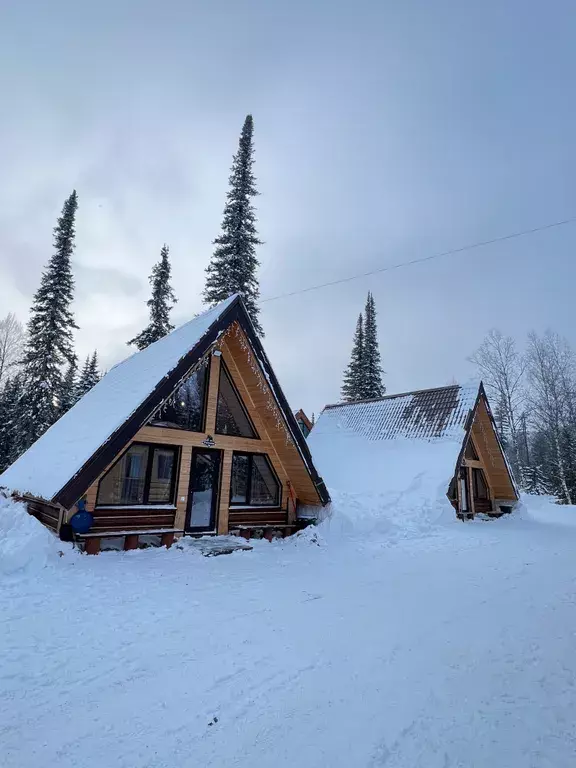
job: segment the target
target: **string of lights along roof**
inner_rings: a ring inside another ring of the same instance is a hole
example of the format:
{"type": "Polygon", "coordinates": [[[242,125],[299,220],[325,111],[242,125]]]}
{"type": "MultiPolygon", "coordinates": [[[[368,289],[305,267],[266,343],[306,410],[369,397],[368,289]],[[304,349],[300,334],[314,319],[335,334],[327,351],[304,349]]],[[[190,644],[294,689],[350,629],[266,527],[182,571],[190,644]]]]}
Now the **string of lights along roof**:
{"type": "Polygon", "coordinates": [[[367,277],[387,272],[449,256],[458,254],[506,241],[527,236],[571,224],[576,223],[576,215],[562,220],[496,237],[491,239],[480,241],[453,249],[399,263],[389,265],[376,269],[308,287],[261,299],[260,304],[305,293],[367,277]]]}

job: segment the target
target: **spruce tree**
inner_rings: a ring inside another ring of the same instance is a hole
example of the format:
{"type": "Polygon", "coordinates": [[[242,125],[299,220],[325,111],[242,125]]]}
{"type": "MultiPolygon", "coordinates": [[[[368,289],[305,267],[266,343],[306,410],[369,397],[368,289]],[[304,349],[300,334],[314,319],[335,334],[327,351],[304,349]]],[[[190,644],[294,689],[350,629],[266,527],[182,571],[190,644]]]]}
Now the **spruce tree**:
{"type": "Polygon", "coordinates": [[[253,140],[253,118],[249,114],[245,120],[240,138],[238,150],[234,157],[229,180],[230,186],[224,211],[220,236],[213,241],[216,246],[210,263],[206,270],[207,276],[203,297],[206,302],[213,306],[235,293],[240,293],[256,329],[260,336],[264,335],[259,319],[259,308],[257,304],[259,296],[259,285],[256,273],[259,263],[256,254],[256,246],[262,244],[257,235],[255,210],[251,200],[257,193],[255,177],[253,173],[254,155],[253,140]]]}
{"type": "Polygon", "coordinates": [[[368,291],[364,317],[364,337],[363,370],[361,396],[362,399],[368,399],[381,397],[385,394],[386,389],[382,381],[382,370],[377,335],[376,312],[374,299],[372,294],[368,291]]]}
{"type": "Polygon", "coordinates": [[[154,265],[149,280],[152,287],[152,295],[147,304],[150,310],[150,320],[147,326],[136,336],[127,343],[134,344],[140,351],[169,333],[175,328],[169,321],[170,312],[177,300],[170,283],[171,269],[168,246],[166,244],[161,248],[160,260],[154,265]]]}
{"type": "Polygon", "coordinates": [[[73,342],[73,330],[77,328],[70,306],[73,299],[74,282],[71,267],[71,259],[74,248],[75,228],[75,217],[78,203],[75,190],[64,204],[61,215],[54,230],[54,252],[42,276],[40,286],[35,295],[27,328],[27,335],[23,361],[23,371],[25,394],[23,402],[22,429],[24,447],[28,447],[58,418],[63,379],[63,366],[74,359],[73,342]]]}
{"type": "Polygon", "coordinates": [[[23,386],[22,375],[19,373],[5,381],[0,393],[0,472],[2,472],[16,460],[26,447],[23,443],[21,427],[24,390],[23,386]]]}
{"type": "Polygon", "coordinates": [[[362,399],[363,395],[364,357],[364,331],[362,314],[360,314],[357,321],[350,361],[344,373],[343,384],[341,390],[341,396],[344,401],[351,402],[362,399]]]}
{"type": "Polygon", "coordinates": [[[77,400],[77,373],[78,375],[76,358],[69,364],[63,380],[61,395],[59,399],[59,416],[63,415],[74,405],[77,400]]]}
{"type": "Polygon", "coordinates": [[[96,385],[100,379],[100,373],[99,375],[97,353],[95,350],[92,356],[87,356],[83,367],[80,373],[76,390],[76,399],[78,400],[82,397],[96,385]]]}

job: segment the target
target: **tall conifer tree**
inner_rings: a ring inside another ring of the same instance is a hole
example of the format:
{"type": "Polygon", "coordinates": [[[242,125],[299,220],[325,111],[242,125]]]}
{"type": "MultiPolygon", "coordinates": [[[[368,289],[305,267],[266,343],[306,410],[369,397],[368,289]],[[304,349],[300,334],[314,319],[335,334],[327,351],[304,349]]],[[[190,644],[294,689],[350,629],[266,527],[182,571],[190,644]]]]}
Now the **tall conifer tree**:
{"type": "Polygon", "coordinates": [[[59,402],[59,416],[63,415],[74,405],[77,400],[77,362],[75,357],[74,359],[69,365],[63,379],[62,390],[59,402]]]}
{"type": "Polygon", "coordinates": [[[348,402],[356,401],[362,398],[364,389],[363,385],[364,367],[363,363],[364,351],[364,337],[363,316],[360,314],[357,321],[350,361],[344,373],[343,383],[341,391],[342,399],[348,402]]]}
{"type": "Polygon", "coordinates": [[[171,269],[168,247],[165,243],[161,250],[160,259],[153,267],[149,280],[152,287],[152,296],[147,302],[150,312],[150,321],[143,331],[127,343],[134,344],[140,350],[157,341],[172,331],[174,327],[170,322],[170,312],[177,300],[170,283],[171,269]]]}
{"type": "Polygon", "coordinates": [[[372,294],[369,291],[365,307],[364,324],[364,343],[362,389],[362,398],[366,399],[382,397],[385,393],[386,389],[382,381],[383,372],[382,368],[377,336],[376,312],[374,299],[372,294]]]}
{"type": "Polygon", "coordinates": [[[24,449],[44,433],[59,416],[59,399],[62,395],[63,367],[74,359],[73,342],[73,332],[77,327],[70,306],[73,299],[74,283],[71,266],[71,259],[74,248],[75,228],[75,219],[78,203],[75,190],[64,203],[61,215],[54,230],[54,252],[42,276],[40,286],[35,295],[28,324],[25,350],[23,358],[25,395],[23,401],[22,428],[24,449]]]}
{"type": "Polygon", "coordinates": [[[98,368],[98,362],[97,353],[95,350],[91,357],[88,355],[79,376],[76,392],[76,399],[78,400],[82,397],[96,385],[100,379],[100,374],[98,368]]]}
{"type": "Polygon", "coordinates": [[[5,381],[0,392],[0,472],[2,472],[16,460],[26,447],[23,443],[21,426],[24,388],[23,387],[22,374],[18,373],[5,381]]]}
{"type": "Polygon", "coordinates": [[[259,263],[256,254],[256,246],[261,244],[257,234],[255,209],[251,201],[258,193],[253,169],[254,159],[253,136],[253,118],[249,114],[245,120],[240,138],[238,151],[234,156],[220,235],[213,241],[216,246],[210,263],[206,270],[207,276],[203,297],[206,302],[213,306],[235,293],[240,293],[256,329],[260,336],[264,335],[259,319],[259,285],[256,273],[259,263]]]}

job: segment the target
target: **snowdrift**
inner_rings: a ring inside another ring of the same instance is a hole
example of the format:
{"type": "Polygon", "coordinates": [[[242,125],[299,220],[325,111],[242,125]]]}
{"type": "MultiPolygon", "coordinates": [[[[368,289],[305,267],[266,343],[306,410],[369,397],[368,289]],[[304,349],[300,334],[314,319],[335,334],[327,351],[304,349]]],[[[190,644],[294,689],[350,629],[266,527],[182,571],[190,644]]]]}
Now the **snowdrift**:
{"type": "Polygon", "coordinates": [[[370,450],[366,450],[366,441],[354,435],[346,435],[344,451],[341,443],[337,448],[315,444],[314,456],[328,485],[332,500],[330,512],[323,527],[331,533],[370,535],[377,534],[395,538],[422,534],[441,521],[455,519],[454,509],[446,496],[460,448],[458,441],[422,441],[403,439],[371,443],[370,450]]]}
{"type": "Polygon", "coordinates": [[[22,573],[32,574],[39,571],[49,564],[56,561],[62,548],[61,542],[44,526],[35,518],[29,514],[24,503],[16,502],[0,493],[0,577],[22,573]]]}

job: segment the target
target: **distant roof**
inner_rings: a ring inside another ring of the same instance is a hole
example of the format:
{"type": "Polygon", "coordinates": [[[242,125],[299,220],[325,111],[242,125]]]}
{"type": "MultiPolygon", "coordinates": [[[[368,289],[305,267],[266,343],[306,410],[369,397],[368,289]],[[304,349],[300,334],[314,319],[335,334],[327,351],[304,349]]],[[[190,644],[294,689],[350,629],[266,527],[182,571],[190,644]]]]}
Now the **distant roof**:
{"type": "Polygon", "coordinates": [[[421,507],[432,504],[445,504],[448,486],[454,474],[468,425],[468,418],[479,396],[480,384],[466,386],[455,385],[388,396],[378,399],[325,406],[307,440],[316,464],[331,492],[341,492],[350,495],[367,494],[379,499],[376,506],[389,504],[391,508],[421,507]]]}
{"type": "Polygon", "coordinates": [[[470,410],[474,406],[478,393],[479,385],[464,386],[454,385],[387,396],[377,399],[327,405],[322,415],[322,425],[325,429],[330,423],[357,433],[371,440],[385,440],[397,437],[424,439],[436,439],[449,437],[463,428],[470,410]]]}
{"type": "Polygon", "coordinates": [[[49,499],[53,498],[94,453],[128,418],[146,399],[158,384],[197,343],[207,331],[236,299],[234,295],[213,308],[204,312],[145,349],[133,354],[112,368],[108,373],[13,464],[0,477],[0,486],[49,499]]]}

